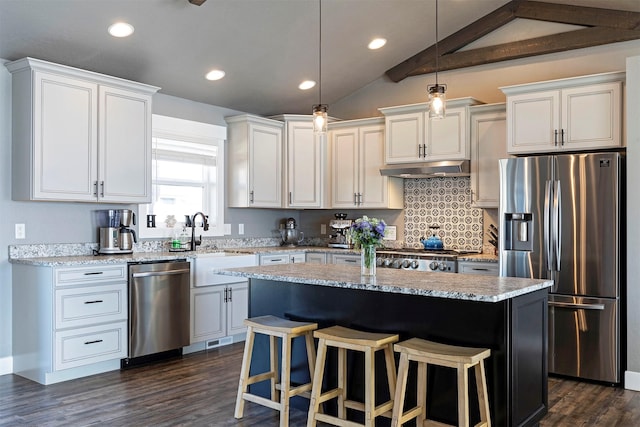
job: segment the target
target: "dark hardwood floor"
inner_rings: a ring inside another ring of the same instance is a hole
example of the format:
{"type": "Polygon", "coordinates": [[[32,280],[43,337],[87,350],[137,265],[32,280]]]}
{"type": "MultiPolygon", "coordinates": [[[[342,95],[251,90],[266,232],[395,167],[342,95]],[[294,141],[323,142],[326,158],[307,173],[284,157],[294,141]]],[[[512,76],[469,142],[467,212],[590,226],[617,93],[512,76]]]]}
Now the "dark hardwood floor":
{"type": "MultiPolygon", "coordinates": [[[[181,358],[47,386],[43,386],[15,375],[0,376],[0,426],[207,426],[266,427],[278,425],[278,412],[248,402],[245,407],[245,416],[241,421],[233,418],[236,392],[243,347],[241,342],[223,348],[187,355],[181,358]]],[[[550,411],[540,426],[640,426],[640,393],[606,386],[551,378],[549,382],[549,395],[550,411]]],[[[291,426],[305,426],[306,412],[291,409],[291,426]]]]}

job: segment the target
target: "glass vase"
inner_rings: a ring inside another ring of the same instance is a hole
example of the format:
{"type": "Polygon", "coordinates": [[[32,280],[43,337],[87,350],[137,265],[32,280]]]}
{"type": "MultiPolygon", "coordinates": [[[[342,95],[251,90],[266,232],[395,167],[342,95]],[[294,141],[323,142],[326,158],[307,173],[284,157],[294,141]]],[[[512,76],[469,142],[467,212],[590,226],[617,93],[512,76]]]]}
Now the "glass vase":
{"type": "Polygon", "coordinates": [[[376,276],[376,245],[363,245],[361,248],[361,275],[366,276],[376,276]]]}

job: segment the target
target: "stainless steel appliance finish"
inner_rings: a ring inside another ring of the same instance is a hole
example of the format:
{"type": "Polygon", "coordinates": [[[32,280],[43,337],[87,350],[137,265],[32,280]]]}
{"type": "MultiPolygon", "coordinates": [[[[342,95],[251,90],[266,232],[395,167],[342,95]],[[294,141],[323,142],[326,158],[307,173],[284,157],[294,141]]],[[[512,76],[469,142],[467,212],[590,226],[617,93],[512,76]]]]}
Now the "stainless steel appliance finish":
{"type": "Polygon", "coordinates": [[[451,177],[458,176],[470,176],[470,160],[462,160],[460,161],[449,161],[423,162],[407,164],[397,164],[384,166],[380,170],[381,176],[388,176],[404,178],[419,178],[442,177],[447,176],[451,177]]]}
{"type": "Polygon", "coordinates": [[[341,248],[350,249],[348,248],[353,248],[353,245],[349,231],[353,223],[353,221],[345,217],[334,219],[329,221],[329,225],[333,232],[329,236],[328,247],[341,248]]]}
{"type": "Polygon", "coordinates": [[[392,250],[386,249],[377,251],[376,265],[380,267],[429,272],[434,272],[457,273],[457,252],[444,250],[436,251],[426,251],[422,249],[406,249],[392,250]]]}
{"type": "Polygon", "coordinates": [[[137,241],[136,235],[134,230],[128,227],[135,224],[135,213],[127,209],[111,209],[98,211],[99,241],[99,248],[98,253],[103,254],[128,254],[133,252],[133,243],[137,241]]]}
{"type": "Polygon", "coordinates": [[[501,194],[500,205],[500,271],[502,276],[508,276],[553,279],[555,283],[549,298],[549,372],[581,378],[616,383],[621,381],[620,323],[621,299],[621,270],[625,260],[624,245],[621,241],[623,193],[624,154],[616,152],[601,152],[506,159],[500,161],[501,194]]]}
{"type": "Polygon", "coordinates": [[[129,359],[181,348],[190,344],[189,326],[190,322],[190,263],[185,261],[173,261],[169,262],[134,264],[129,265],[129,359]]]}

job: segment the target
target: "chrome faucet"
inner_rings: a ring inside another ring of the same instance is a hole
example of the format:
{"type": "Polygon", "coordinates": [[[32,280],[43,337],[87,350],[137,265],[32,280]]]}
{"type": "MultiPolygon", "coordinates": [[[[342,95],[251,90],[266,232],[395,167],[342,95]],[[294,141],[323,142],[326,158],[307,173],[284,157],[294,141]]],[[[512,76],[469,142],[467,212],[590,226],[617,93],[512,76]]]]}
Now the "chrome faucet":
{"type": "Polygon", "coordinates": [[[200,239],[196,241],[195,236],[196,218],[199,214],[203,220],[203,228],[206,232],[209,228],[208,220],[205,214],[201,212],[197,212],[191,217],[190,221],[190,225],[192,229],[191,243],[190,248],[191,252],[196,250],[196,246],[202,244],[202,236],[200,236],[200,239]]]}

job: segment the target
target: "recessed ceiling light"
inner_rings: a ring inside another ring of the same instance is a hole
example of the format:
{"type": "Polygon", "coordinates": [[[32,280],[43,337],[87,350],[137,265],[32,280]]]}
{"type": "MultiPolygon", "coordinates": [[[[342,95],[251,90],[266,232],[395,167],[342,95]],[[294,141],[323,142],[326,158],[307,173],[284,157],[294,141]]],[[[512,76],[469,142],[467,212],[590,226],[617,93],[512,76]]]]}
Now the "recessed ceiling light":
{"type": "Polygon", "coordinates": [[[373,39],[368,45],[368,48],[372,50],[374,50],[378,49],[382,47],[386,44],[387,40],[383,38],[375,38],[377,39],[373,39]]]}
{"type": "Polygon", "coordinates": [[[108,31],[112,36],[117,37],[126,37],[130,35],[134,32],[134,27],[128,23],[122,22],[117,22],[108,27],[108,31]]]}
{"type": "Polygon", "coordinates": [[[300,83],[301,84],[297,87],[302,90],[307,90],[312,88],[315,87],[316,83],[316,82],[311,80],[307,80],[300,83]]]}
{"type": "Polygon", "coordinates": [[[213,81],[222,79],[225,75],[225,72],[221,70],[214,69],[207,73],[205,77],[207,78],[205,79],[211,80],[213,81]]]}

